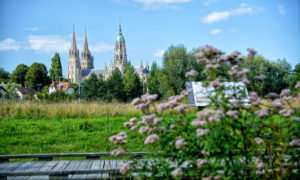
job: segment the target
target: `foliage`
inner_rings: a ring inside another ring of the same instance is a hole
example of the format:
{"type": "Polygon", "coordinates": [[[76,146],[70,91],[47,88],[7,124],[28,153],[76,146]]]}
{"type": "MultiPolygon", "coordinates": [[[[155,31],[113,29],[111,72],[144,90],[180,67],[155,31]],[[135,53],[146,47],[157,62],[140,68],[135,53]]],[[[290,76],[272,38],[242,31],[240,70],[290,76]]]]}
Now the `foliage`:
{"type": "Polygon", "coordinates": [[[96,74],[95,75],[94,73],[90,75],[89,79],[85,80],[82,84],[81,89],[82,97],[87,100],[91,100],[99,98],[98,97],[98,80],[96,74]]]}
{"type": "Polygon", "coordinates": [[[291,83],[291,87],[289,87],[293,90],[295,90],[295,87],[296,83],[300,81],[300,63],[298,63],[295,67],[294,71],[293,69],[291,80],[292,78],[291,83]]]}
{"type": "Polygon", "coordinates": [[[60,57],[58,53],[55,53],[54,57],[52,58],[52,62],[51,67],[49,71],[49,76],[51,80],[53,80],[57,81],[62,80],[63,76],[62,73],[62,69],[60,57]]]}
{"type": "Polygon", "coordinates": [[[26,86],[34,89],[39,91],[41,89],[45,86],[50,84],[50,80],[48,76],[48,72],[46,67],[44,64],[38,63],[33,63],[29,68],[28,72],[26,73],[25,80],[26,78],[25,84],[26,86]]]}
{"type": "MultiPolygon", "coordinates": [[[[290,94],[290,90],[286,89],[282,90],[280,95],[273,93],[266,95],[267,101],[272,102],[267,104],[259,97],[257,92],[251,91],[249,97],[249,103],[245,103],[241,94],[245,95],[243,89],[235,88],[235,92],[230,97],[225,94],[224,82],[242,82],[250,86],[254,84],[262,88],[263,78],[252,83],[248,80],[247,76],[251,71],[239,65],[244,61],[237,51],[225,56],[223,52],[211,46],[206,45],[195,54],[197,61],[206,67],[204,71],[207,78],[202,84],[215,90],[209,97],[209,105],[197,112],[190,112],[188,106],[182,102],[190,92],[185,90],[178,95],[169,97],[167,102],[161,103],[157,109],[150,109],[158,96],[147,94],[133,100],[132,103],[145,114],[141,117],[132,117],[129,121],[124,123],[124,127],[129,128],[129,133],[121,132],[109,138],[116,148],[110,153],[116,157],[128,151],[127,145],[130,141],[129,137],[134,136],[152,152],[153,161],[141,161],[133,159],[130,163],[123,163],[120,172],[123,174],[140,171],[139,175],[141,179],[148,178],[154,179],[160,177],[164,179],[256,179],[295,179],[299,177],[300,161],[299,151],[300,141],[299,137],[300,119],[300,92],[296,100],[297,106],[291,106],[293,98],[290,94]],[[169,109],[176,111],[177,115],[166,118],[161,113],[169,109]],[[155,147],[161,147],[161,153],[157,153],[155,147]],[[221,69],[219,67],[223,64],[228,64],[221,69]],[[221,74],[227,74],[224,78],[221,74]],[[195,113],[192,117],[190,113],[195,113]]],[[[277,62],[274,66],[284,71],[288,71],[288,66],[282,62],[277,62]]],[[[195,75],[196,71],[192,70],[184,74],[190,78],[195,75]]],[[[249,53],[248,57],[253,58],[256,53],[253,49],[248,49],[249,53]]],[[[300,89],[300,81],[295,87],[300,89]]]]}
{"type": "Polygon", "coordinates": [[[48,100],[52,102],[56,102],[71,101],[76,99],[76,94],[74,94],[76,93],[68,94],[64,91],[56,90],[58,91],[52,92],[50,95],[49,93],[48,100]]]}
{"type": "Polygon", "coordinates": [[[106,96],[107,100],[112,101],[110,100],[114,99],[118,101],[124,101],[126,98],[124,91],[124,87],[121,75],[119,71],[115,70],[111,73],[113,74],[106,80],[106,84],[108,91],[106,96]]]}
{"type": "Polygon", "coordinates": [[[150,94],[157,94],[160,99],[163,95],[163,93],[161,93],[160,88],[162,86],[161,83],[161,73],[162,73],[158,66],[156,62],[153,62],[151,68],[150,72],[149,73],[148,82],[147,84],[149,91],[150,94]]]}
{"type": "Polygon", "coordinates": [[[280,91],[286,88],[290,87],[291,77],[290,79],[291,71],[291,66],[285,59],[272,62],[268,60],[261,56],[256,56],[252,57],[249,57],[244,59],[241,63],[241,67],[245,68],[249,68],[250,70],[249,80],[252,81],[260,80],[256,78],[262,74],[266,77],[264,82],[260,84],[258,83],[253,85],[253,89],[250,90],[260,89],[259,94],[264,96],[265,95],[271,92],[281,93],[280,92],[280,91]]]}
{"type": "Polygon", "coordinates": [[[5,83],[9,82],[10,74],[10,73],[6,71],[2,68],[0,68],[0,82],[4,82],[5,83]]]}
{"type": "Polygon", "coordinates": [[[13,82],[20,84],[24,87],[25,85],[25,78],[26,74],[29,69],[29,67],[27,65],[23,64],[19,64],[13,72],[10,78],[12,81],[13,82]]]}
{"type": "Polygon", "coordinates": [[[126,96],[126,100],[132,100],[132,99],[141,95],[142,95],[142,85],[140,79],[138,75],[135,71],[133,66],[132,66],[130,62],[128,62],[125,68],[125,72],[123,78],[124,91],[126,96]]]}

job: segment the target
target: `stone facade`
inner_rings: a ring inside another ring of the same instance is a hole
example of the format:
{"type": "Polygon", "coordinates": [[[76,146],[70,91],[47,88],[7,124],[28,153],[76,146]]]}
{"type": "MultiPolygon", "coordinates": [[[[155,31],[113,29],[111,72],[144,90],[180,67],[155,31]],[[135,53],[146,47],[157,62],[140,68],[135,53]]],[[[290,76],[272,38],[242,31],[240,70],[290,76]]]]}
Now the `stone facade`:
{"type": "MultiPolygon", "coordinates": [[[[128,61],[127,60],[127,55],[125,39],[122,33],[121,25],[119,25],[119,32],[116,41],[114,51],[114,58],[111,62],[107,68],[106,62],[104,69],[94,69],[94,58],[91,54],[88,47],[87,36],[85,32],[85,37],[83,50],[81,58],[81,63],[79,57],[79,52],[76,45],[75,33],[73,28],[73,33],[72,46],[69,53],[68,72],[68,79],[72,82],[78,83],[85,79],[89,78],[92,73],[96,74],[98,77],[101,73],[103,75],[105,80],[107,80],[114,70],[119,71],[121,75],[124,75],[126,66],[128,61]]],[[[141,68],[135,68],[136,73],[138,74],[141,80],[145,80],[149,72],[149,68],[148,63],[144,68],[141,61],[141,68]]]]}

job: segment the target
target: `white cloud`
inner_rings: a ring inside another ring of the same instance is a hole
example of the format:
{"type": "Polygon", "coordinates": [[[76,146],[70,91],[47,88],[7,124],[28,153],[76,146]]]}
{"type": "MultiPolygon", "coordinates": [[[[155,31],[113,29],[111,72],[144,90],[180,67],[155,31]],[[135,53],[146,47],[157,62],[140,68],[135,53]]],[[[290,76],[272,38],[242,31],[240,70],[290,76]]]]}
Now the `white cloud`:
{"type": "Polygon", "coordinates": [[[208,6],[212,3],[218,2],[220,0],[204,0],[203,3],[205,6],[208,6]]]}
{"type": "Polygon", "coordinates": [[[280,15],[285,15],[286,13],[285,8],[284,10],[284,6],[280,5],[278,5],[277,8],[280,15]]]}
{"type": "Polygon", "coordinates": [[[160,7],[164,7],[169,9],[178,10],[182,9],[174,4],[185,3],[187,3],[193,1],[191,0],[130,0],[135,3],[139,3],[143,5],[144,9],[159,9],[160,7]]]}
{"type": "Polygon", "coordinates": [[[154,56],[159,58],[162,57],[165,51],[166,50],[158,50],[154,52],[153,55],[154,56]]]}
{"type": "Polygon", "coordinates": [[[36,36],[32,35],[34,36],[28,36],[28,42],[29,46],[28,49],[32,49],[37,51],[40,52],[67,52],[71,46],[71,42],[69,42],[68,43],[67,38],[57,35],[51,35],[45,36],[47,35],[41,36],[36,36]]]}
{"type": "Polygon", "coordinates": [[[246,7],[249,6],[245,3],[242,3],[241,2],[240,7],[246,7]]]}
{"type": "Polygon", "coordinates": [[[29,27],[25,28],[25,30],[32,31],[34,32],[39,30],[39,28],[37,27],[29,27]]]}
{"type": "Polygon", "coordinates": [[[232,16],[238,16],[246,14],[250,14],[254,13],[254,12],[253,8],[249,7],[242,7],[235,9],[232,10],[220,11],[221,12],[215,11],[209,14],[202,18],[201,19],[202,22],[207,23],[212,23],[220,21],[225,20],[232,16]]]}
{"type": "Polygon", "coordinates": [[[210,32],[211,35],[215,35],[221,33],[222,31],[222,29],[218,28],[216,29],[212,29],[210,32]]]}
{"type": "Polygon", "coordinates": [[[227,30],[230,32],[234,32],[238,31],[238,28],[232,28],[227,30]]]}
{"type": "Polygon", "coordinates": [[[110,51],[114,49],[114,45],[110,45],[104,42],[99,42],[94,45],[92,45],[88,48],[92,51],[90,52],[105,52],[110,51]]]}
{"type": "Polygon", "coordinates": [[[19,50],[21,47],[21,43],[14,40],[15,39],[8,38],[7,39],[0,41],[0,51],[15,50],[19,50]]]}

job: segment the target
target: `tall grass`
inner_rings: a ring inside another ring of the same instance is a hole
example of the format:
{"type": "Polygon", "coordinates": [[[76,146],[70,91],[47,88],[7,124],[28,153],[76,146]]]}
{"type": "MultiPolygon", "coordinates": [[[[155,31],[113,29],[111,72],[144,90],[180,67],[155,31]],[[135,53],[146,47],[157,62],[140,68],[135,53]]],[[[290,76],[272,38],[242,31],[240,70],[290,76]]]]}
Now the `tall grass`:
{"type": "Polygon", "coordinates": [[[10,101],[1,103],[0,108],[0,119],[5,119],[9,118],[16,119],[46,119],[69,118],[79,118],[96,117],[107,116],[113,117],[121,115],[137,115],[141,114],[140,111],[136,110],[135,107],[125,103],[111,103],[89,102],[81,102],[77,101],[66,103],[48,103],[44,102],[24,101],[21,102],[17,101],[10,101]]]}

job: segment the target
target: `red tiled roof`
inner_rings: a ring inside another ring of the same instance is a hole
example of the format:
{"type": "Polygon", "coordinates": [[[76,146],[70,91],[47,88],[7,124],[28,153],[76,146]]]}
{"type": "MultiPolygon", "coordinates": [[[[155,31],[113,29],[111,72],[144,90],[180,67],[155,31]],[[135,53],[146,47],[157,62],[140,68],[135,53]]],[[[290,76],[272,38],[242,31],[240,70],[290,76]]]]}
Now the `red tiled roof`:
{"type": "Polygon", "coordinates": [[[52,81],[51,85],[50,86],[50,87],[54,87],[56,90],[60,90],[65,91],[69,88],[72,88],[71,82],[64,82],[52,81]]]}

